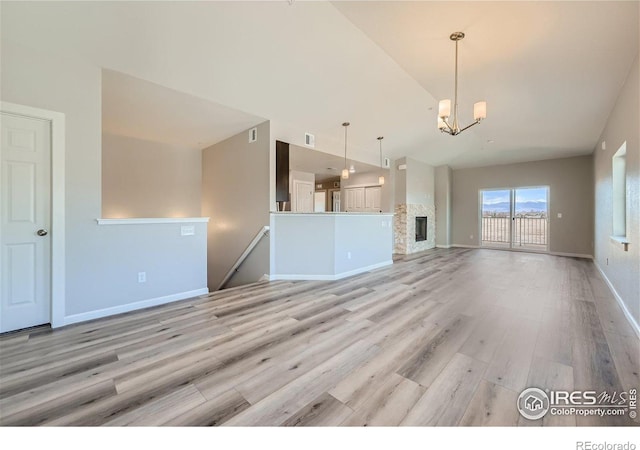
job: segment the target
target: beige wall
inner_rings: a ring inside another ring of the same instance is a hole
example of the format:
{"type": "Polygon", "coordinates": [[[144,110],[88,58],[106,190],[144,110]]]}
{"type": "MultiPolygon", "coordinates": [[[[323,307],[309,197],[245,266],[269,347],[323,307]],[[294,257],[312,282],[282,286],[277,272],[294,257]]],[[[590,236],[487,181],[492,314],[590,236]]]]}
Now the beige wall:
{"type": "Polygon", "coordinates": [[[201,212],[201,199],[202,151],[177,147],[165,144],[108,134],[102,134],[102,218],[178,217],[199,217],[201,212]]]}
{"type": "MultiPolygon", "coordinates": [[[[208,285],[210,290],[215,290],[231,267],[263,226],[269,226],[270,185],[269,161],[270,135],[269,121],[258,125],[258,140],[253,143],[248,143],[248,135],[246,131],[203,150],[202,158],[202,215],[210,217],[208,232],[208,285]]],[[[243,269],[244,276],[257,281],[263,274],[269,274],[269,257],[262,252],[253,254],[245,263],[243,269]]]]}
{"type": "Polygon", "coordinates": [[[595,260],[623,301],[636,323],[640,323],[640,152],[639,126],[640,122],[639,103],[640,94],[638,80],[640,79],[639,60],[637,57],[594,152],[595,214],[595,260]],[[612,156],[626,140],[627,153],[626,157],[627,205],[627,239],[630,243],[628,251],[625,252],[622,245],[611,240],[612,230],[612,156]],[[606,141],[606,150],[602,150],[601,143],[606,141]]]}
{"type": "Polygon", "coordinates": [[[454,245],[479,246],[479,190],[483,189],[521,187],[550,186],[550,220],[549,227],[551,252],[585,255],[593,255],[593,168],[591,155],[577,157],[477,168],[453,170],[452,223],[452,237],[454,245]],[[557,213],[562,213],[562,219],[557,218],[557,213]]]}

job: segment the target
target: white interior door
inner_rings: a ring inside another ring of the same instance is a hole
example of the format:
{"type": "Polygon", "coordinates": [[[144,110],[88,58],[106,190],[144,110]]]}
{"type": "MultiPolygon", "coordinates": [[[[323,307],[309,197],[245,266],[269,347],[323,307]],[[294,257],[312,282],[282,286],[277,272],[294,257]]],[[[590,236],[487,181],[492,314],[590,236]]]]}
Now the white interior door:
{"type": "Polygon", "coordinates": [[[47,121],[2,113],[0,117],[1,136],[0,161],[0,333],[42,324],[49,323],[51,315],[50,272],[51,250],[48,232],[50,225],[50,188],[51,124],[47,121]]]}
{"type": "Polygon", "coordinates": [[[314,187],[313,183],[296,180],[294,182],[294,190],[295,198],[293,212],[314,212],[314,187]]]}
{"type": "Polygon", "coordinates": [[[367,211],[372,212],[381,212],[381,186],[375,186],[373,187],[365,187],[365,207],[367,211]]]}
{"type": "Polygon", "coordinates": [[[340,191],[334,191],[332,194],[332,211],[335,212],[340,212],[341,210],[341,196],[340,191]]]}
{"type": "Polygon", "coordinates": [[[316,191],[314,195],[314,212],[325,212],[326,208],[326,191],[316,191]]]}
{"type": "Polygon", "coordinates": [[[349,188],[345,189],[345,211],[354,212],[361,212],[365,211],[365,188],[361,187],[356,188],[349,188]]]}

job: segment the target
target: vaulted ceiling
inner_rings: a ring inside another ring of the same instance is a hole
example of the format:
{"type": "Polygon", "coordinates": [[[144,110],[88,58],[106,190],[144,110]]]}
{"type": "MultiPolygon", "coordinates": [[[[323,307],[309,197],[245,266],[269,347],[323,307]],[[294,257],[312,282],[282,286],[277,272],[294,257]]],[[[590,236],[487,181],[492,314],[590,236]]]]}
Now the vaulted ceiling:
{"type": "MultiPolygon", "coordinates": [[[[280,1],[268,2],[1,2],[2,39],[69,57],[77,58],[217,105],[216,113],[228,109],[240,119],[266,118],[316,135],[316,149],[340,155],[343,149],[343,120],[351,121],[349,138],[351,157],[375,164],[378,156],[376,136],[385,135],[385,153],[393,158],[409,156],[434,165],[446,164],[462,167],[543,159],[591,153],[638,51],[638,1],[566,2],[297,2],[280,1]],[[474,101],[487,100],[488,120],[456,137],[442,135],[436,128],[437,100],[453,96],[454,46],[448,35],[457,30],[467,33],[460,45],[460,76],[459,99],[462,123],[470,121],[474,101]]],[[[175,101],[158,102],[152,114],[175,107],[175,101]]],[[[220,126],[219,136],[224,136],[225,119],[210,127],[220,126]]]]}

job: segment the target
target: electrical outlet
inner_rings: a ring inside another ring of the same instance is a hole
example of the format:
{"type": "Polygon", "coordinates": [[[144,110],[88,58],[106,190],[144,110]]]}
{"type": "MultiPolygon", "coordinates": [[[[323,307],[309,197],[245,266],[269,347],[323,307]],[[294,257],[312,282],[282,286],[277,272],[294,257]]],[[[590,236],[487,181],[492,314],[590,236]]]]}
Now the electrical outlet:
{"type": "Polygon", "coordinates": [[[470,235],[470,240],[473,240],[474,236],[472,235],[470,235]]]}
{"type": "Polygon", "coordinates": [[[141,283],[145,283],[146,281],[146,272],[139,272],[138,275],[138,282],[141,283]]]}

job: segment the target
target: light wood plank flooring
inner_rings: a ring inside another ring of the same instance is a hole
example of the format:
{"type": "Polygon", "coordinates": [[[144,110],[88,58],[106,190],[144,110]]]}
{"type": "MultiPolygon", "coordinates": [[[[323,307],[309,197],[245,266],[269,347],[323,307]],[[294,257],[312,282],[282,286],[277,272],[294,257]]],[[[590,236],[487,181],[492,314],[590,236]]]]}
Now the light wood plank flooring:
{"type": "Polygon", "coordinates": [[[639,342],[593,264],[587,260],[494,250],[440,249],[397,259],[393,266],[334,282],[307,281],[259,283],[159,307],[54,330],[42,327],[0,336],[0,425],[129,425],[329,426],[464,425],[638,425],[627,418],[548,417],[533,423],[519,417],[515,403],[520,391],[529,386],[554,389],[586,389],[619,391],[640,387],[639,342]]]}

